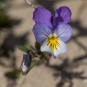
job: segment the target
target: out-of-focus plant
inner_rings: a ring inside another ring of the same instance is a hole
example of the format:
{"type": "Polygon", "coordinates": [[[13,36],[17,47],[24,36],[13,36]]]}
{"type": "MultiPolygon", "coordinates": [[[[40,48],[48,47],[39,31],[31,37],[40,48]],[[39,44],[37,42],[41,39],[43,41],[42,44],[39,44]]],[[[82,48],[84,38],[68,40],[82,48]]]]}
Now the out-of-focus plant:
{"type": "Polygon", "coordinates": [[[15,79],[19,78],[20,72],[20,70],[15,69],[11,71],[6,73],[5,76],[11,79],[15,79]]]}
{"type": "Polygon", "coordinates": [[[0,27],[9,27],[11,24],[11,22],[9,18],[5,12],[5,10],[7,6],[8,1],[11,1],[9,0],[0,0],[0,27]]]}
{"type": "Polygon", "coordinates": [[[0,11],[0,27],[9,27],[11,25],[11,21],[7,15],[1,10],[0,11]]]}
{"type": "Polygon", "coordinates": [[[0,9],[5,9],[7,5],[7,2],[10,0],[0,0],[0,9]]]}

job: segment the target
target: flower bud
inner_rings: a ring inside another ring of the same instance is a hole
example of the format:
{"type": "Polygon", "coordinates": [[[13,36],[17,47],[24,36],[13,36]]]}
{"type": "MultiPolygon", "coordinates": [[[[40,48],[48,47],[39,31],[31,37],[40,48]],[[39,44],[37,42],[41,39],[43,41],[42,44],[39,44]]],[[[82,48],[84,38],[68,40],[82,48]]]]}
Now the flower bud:
{"type": "Polygon", "coordinates": [[[22,74],[25,75],[27,74],[30,68],[30,67],[32,60],[31,54],[30,50],[25,54],[23,54],[23,59],[21,65],[22,74]]]}

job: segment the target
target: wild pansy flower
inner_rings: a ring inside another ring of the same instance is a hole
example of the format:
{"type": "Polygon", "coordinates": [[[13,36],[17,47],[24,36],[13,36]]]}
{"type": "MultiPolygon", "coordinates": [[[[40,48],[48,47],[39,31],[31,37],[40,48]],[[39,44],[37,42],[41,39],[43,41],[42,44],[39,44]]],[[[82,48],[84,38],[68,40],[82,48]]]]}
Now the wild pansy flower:
{"type": "Polygon", "coordinates": [[[33,19],[36,23],[33,28],[33,32],[35,36],[37,42],[38,42],[42,44],[40,50],[43,52],[48,52],[53,53],[51,54],[55,57],[54,58],[58,57],[58,55],[66,52],[67,51],[67,47],[65,43],[64,42],[68,41],[70,38],[72,34],[72,30],[71,26],[66,23],[70,22],[71,18],[71,12],[69,8],[65,6],[63,6],[61,7],[56,10],[54,18],[53,17],[50,12],[46,9],[41,7],[37,7],[34,12],[33,15],[33,19]]]}

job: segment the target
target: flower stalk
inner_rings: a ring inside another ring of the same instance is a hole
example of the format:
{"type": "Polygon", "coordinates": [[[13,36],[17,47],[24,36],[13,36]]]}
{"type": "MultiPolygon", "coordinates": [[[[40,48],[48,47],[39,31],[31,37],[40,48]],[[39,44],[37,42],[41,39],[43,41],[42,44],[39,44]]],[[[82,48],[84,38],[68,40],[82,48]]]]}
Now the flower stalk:
{"type": "Polygon", "coordinates": [[[35,9],[37,8],[28,0],[25,0],[25,2],[26,2],[35,9]]]}

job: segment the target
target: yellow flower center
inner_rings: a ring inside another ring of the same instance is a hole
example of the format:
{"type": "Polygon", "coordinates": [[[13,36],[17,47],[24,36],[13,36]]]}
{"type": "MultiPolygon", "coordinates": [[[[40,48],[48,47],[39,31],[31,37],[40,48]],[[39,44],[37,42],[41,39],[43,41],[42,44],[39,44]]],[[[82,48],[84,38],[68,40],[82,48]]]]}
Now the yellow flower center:
{"type": "Polygon", "coordinates": [[[48,37],[47,41],[47,45],[51,48],[51,50],[55,51],[53,50],[57,49],[58,45],[58,36],[54,34],[52,34],[48,37]]]}

